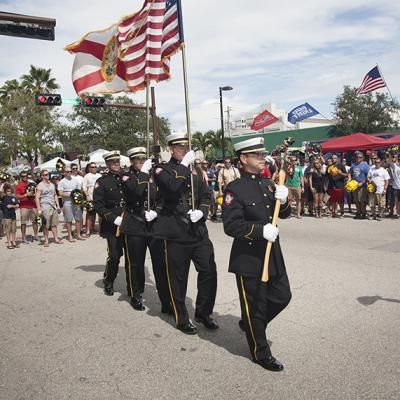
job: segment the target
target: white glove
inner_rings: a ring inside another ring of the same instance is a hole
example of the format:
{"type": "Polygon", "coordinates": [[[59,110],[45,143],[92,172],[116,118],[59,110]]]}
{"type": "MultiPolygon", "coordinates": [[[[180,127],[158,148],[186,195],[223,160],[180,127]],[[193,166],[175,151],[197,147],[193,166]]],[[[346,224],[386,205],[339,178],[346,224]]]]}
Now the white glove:
{"type": "Polygon", "coordinates": [[[194,162],[195,158],[195,152],[192,150],[191,150],[186,153],[181,162],[181,164],[187,167],[194,162]]]}
{"type": "Polygon", "coordinates": [[[265,161],[271,164],[271,165],[275,165],[275,161],[272,156],[266,156],[265,159],[265,161]]]}
{"type": "Polygon", "coordinates": [[[151,159],[147,159],[144,163],[142,167],[141,168],[141,172],[148,174],[150,170],[152,167],[152,161],[151,159]]]}
{"type": "Polygon", "coordinates": [[[264,225],[263,230],[263,237],[267,240],[271,242],[275,242],[279,232],[279,229],[275,226],[269,223],[269,224],[264,225]]]}
{"type": "Polygon", "coordinates": [[[156,218],[157,218],[158,214],[153,210],[149,210],[151,211],[145,211],[145,218],[147,222],[150,222],[156,218]]]}
{"type": "Polygon", "coordinates": [[[114,223],[115,225],[120,226],[122,222],[122,218],[123,217],[119,216],[115,218],[114,223]]]}
{"type": "Polygon", "coordinates": [[[192,210],[188,211],[189,217],[190,215],[190,220],[194,223],[198,222],[203,216],[203,212],[201,210],[195,209],[197,210],[192,210]]]}
{"type": "Polygon", "coordinates": [[[288,189],[286,186],[282,185],[276,185],[275,197],[278,201],[278,198],[281,202],[281,204],[285,204],[287,200],[288,196],[288,189]]]}

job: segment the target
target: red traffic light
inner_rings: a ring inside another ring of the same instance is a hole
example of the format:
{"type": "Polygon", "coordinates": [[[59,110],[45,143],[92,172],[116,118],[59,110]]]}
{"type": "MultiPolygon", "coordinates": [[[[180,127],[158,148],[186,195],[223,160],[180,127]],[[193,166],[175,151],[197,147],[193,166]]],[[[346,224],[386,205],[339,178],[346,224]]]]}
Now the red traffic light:
{"type": "Polygon", "coordinates": [[[84,98],[81,103],[83,106],[90,107],[103,107],[105,103],[105,99],[104,97],[90,96],[85,98],[84,98]]]}
{"type": "Polygon", "coordinates": [[[35,102],[37,105],[54,106],[59,106],[62,104],[62,100],[61,95],[57,94],[36,94],[35,97],[35,102]]]}

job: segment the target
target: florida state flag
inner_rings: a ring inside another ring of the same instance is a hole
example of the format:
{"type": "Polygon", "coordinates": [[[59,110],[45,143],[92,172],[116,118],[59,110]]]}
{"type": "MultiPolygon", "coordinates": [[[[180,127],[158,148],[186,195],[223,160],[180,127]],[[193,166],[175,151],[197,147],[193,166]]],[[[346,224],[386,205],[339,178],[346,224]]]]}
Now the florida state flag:
{"type": "Polygon", "coordinates": [[[278,118],[273,115],[273,114],[266,110],[265,110],[259,114],[255,117],[251,126],[251,130],[257,131],[261,129],[278,121],[278,118]]]}
{"type": "Polygon", "coordinates": [[[73,85],[78,95],[112,93],[124,91],[128,91],[128,87],[126,79],[126,68],[124,63],[120,59],[120,45],[118,41],[118,25],[115,24],[104,30],[90,32],[83,37],[80,41],[73,43],[65,47],[66,50],[76,54],[73,67],[72,74],[73,85]]]}

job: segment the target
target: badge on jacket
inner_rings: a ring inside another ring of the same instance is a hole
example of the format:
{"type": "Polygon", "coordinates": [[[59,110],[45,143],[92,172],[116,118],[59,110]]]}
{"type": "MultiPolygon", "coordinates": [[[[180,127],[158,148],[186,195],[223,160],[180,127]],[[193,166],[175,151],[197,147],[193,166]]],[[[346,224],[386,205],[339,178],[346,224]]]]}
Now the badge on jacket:
{"type": "Polygon", "coordinates": [[[231,205],[233,202],[234,201],[234,197],[232,193],[231,192],[227,192],[225,195],[224,202],[227,207],[231,206],[231,205]]]}

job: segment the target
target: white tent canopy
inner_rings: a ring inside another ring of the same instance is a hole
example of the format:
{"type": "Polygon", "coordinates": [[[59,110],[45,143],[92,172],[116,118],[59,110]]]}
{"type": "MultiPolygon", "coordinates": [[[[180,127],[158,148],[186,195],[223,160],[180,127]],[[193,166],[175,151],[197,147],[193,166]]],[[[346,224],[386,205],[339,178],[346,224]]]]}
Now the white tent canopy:
{"type": "Polygon", "coordinates": [[[35,167],[34,171],[36,172],[41,171],[46,169],[50,171],[55,170],[56,170],[56,163],[60,158],[65,165],[70,165],[71,163],[71,161],[69,161],[60,157],[56,157],[52,159],[36,167],[35,167]]]}
{"type": "MultiPolygon", "coordinates": [[[[89,162],[93,162],[97,164],[97,166],[104,166],[106,165],[104,160],[103,155],[109,151],[109,150],[102,149],[98,149],[88,154],[89,158],[89,162]]],[[[130,161],[128,156],[121,155],[121,164],[124,168],[125,167],[130,165],[130,161]]],[[[88,163],[87,161],[81,161],[81,168],[85,168],[88,163]]],[[[71,161],[74,163],[78,164],[78,159],[71,161]]]]}

